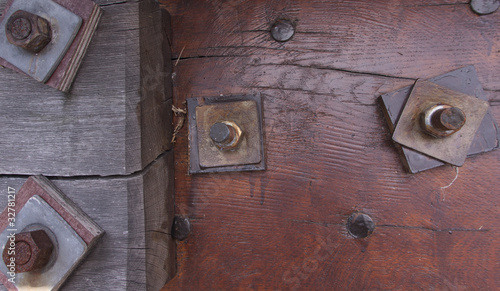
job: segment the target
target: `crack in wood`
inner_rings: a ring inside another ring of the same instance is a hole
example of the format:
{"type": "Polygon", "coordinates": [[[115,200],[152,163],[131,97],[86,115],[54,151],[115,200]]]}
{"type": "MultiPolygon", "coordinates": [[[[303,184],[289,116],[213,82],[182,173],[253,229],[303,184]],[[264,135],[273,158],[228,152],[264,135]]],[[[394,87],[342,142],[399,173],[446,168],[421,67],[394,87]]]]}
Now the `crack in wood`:
{"type": "MultiPolygon", "coordinates": [[[[461,232],[488,232],[489,230],[482,227],[477,229],[461,228],[457,227],[447,228],[433,228],[421,226],[411,226],[399,225],[383,224],[381,225],[376,225],[376,228],[396,228],[412,230],[422,230],[436,232],[454,232],[452,231],[461,232]]],[[[342,223],[321,222],[310,220],[306,220],[286,219],[289,221],[297,223],[310,224],[318,225],[327,227],[334,226],[346,226],[342,223]]]]}
{"type": "Polygon", "coordinates": [[[428,227],[418,226],[413,226],[395,225],[391,225],[385,224],[387,225],[377,225],[376,227],[398,228],[404,229],[415,230],[423,230],[435,232],[451,232],[455,231],[460,232],[488,232],[489,230],[490,229],[485,229],[481,227],[477,229],[461,228],[449,228],[437,229],[428,227]]]}
{"type": "MultiPolygon", "coordinates": [[[[152,167],[160,160],[165,156],[169,154],[173,150],[167,150],[161,154],[151,162],[142,169],[128,174],[104,175],[85,175],[65,176],[61,176],[43,175],[50,180],[68,181],[72,181],[79,180],[77,181],[88,180],[107,180],[124,179],[137,177],[142,175],[148,171],[152,167]]],[[[19,178],[26,179],[33,175],[17,174],[0,174],[0,178],[19,178]]]]}
{"type": "Polygon", "coordinates": [[[469,5],[469,1],[464,2],[448,3],[438,3],[430,4],[412,5],[403,5],[402,7],[406,8],[419,7],[434,7],[447,6],[464,5],[469,5]]]}

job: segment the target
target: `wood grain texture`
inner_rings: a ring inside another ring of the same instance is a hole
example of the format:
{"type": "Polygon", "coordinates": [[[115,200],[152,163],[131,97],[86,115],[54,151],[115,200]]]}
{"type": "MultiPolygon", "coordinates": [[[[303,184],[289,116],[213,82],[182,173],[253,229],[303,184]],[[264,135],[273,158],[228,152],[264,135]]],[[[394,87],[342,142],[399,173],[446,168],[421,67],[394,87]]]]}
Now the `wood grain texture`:
{"type": "MultiPolygon", "coordinates": [[[[167,210],[170,206],[163,198],[172,196],[172,174],[168,169],[172,167],[173,159],[173,152],[164,155],[142,172],[133,176],[112,178],[54,178],[50,180],[85,212],[88,216],[104,229],[105,234],[89,255],[68,279],[61,290],[158,290],[166,281],[165,275],[171,276],[175,270],[165,266],[175,266],[175,248],[171,247],[173,242],[169,234],[172,223],[173,214],[167,210]],[[144,217],[148,213],[161,215],[162,225],[155,224],[149,216],[144,217]],[[149,262],[156,263],[162,261],[161,269],[167,268],[164,272],[159,272],[160,268],[155,265],[148,266],[149,262]],[[144,200],[149,201],[151,197],[155,197],[154,205],[147,204],[144,208],[144,200]],[[154,254],[155,259],[146,259],[154,254]]],[[[7,203],[7,186],[19,190],[26,180],[25,178],[2,178],[0,180],[0,208],[3,209],[7,203]]]]}
{"type": "Polygon", "coordinates": [[[133,2],[103,6],[104,14],[70,93],[64,94],[8,69],[0,69],[0,121],[3,125],[0,129],[2,159],[0,163],[0,174],[36,174],[73,176],[80,175],[112,175],[133,173],[142,169],[164,151],[169,149],[172,131],[171,118],[171,92],[169,43],[167,39],[168,16],[156,7],[145,5],[154,1],[133,2]]]}
{"type": "MultiPolygon", "coordinates": [[[[67,94],[54,90],[27,77],[0,67],[0,134],[1,138],[0,187],[13,187],[18,189],[30,174],[42,174],[47,176],[68,196],[105,230],[106,234],[89,256],[63,286],[63,290],[159,290],[175,273],[175,244],[170,235],[174,212],[173,192],[174,188],[172,140],[172,72],[170,51],[171,39],[170,15],[153,0],[133,1],[120,1],[102,0],[97,2],[105,11],[71,91],[67,94]]],[[[0,194],[0,208],[6,205],[7,197],[0,194]]],[[[4,7],[6,1],[0,0],[0,10],[4,7]]]]}
{"type": "Polygon", "coordinates": [[[479,18],[465,1],[236,1],[160,1],[172,15],[174,59],[181,57],[174,69],[174,104],[181,108],[186,97],[223,96],[260,92],[263,97],[266,157],[268,170],[264,172],[188,175],[187,125],[180,133],[175,146],[176,211],[191,218],[193,232],[186,241],[178,243],[178,275],[165,286],[165,290],[243,289],[272,290],[416,289],[461,290],[469,289],[490,290],[500,287],[499,255],[500,189],[500,150],[472,157],[456,172],[455,168],[446,166],[416,175],[407,174],[404,170],[377,101],[379,95],[413,84],[416,78],[429,78],[469,64],[475,65],[490,102],[495,119],[500,121],[500,28],[500,12],[479,18]],[[356,210],[369,214],[376,223],[375,233],[366,239],[356,240],[347,234],[345,225],[350,214],[356,210]],[[297,22],[297,34],[287,43],[274,43],[268,32],[271,23],[278,17],[287,17],[297,22]]]}

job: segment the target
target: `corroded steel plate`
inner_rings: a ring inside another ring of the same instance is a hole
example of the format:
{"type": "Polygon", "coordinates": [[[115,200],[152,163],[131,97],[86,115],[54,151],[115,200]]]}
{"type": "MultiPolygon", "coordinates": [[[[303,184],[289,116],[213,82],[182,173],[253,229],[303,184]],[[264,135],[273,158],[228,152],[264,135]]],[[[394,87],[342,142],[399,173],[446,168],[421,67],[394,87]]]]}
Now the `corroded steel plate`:
{"type": "Polygon", "coordinates": [[[251,96],[214,97],[210,98],[192,98],[188,99],[190,147],[190,173],[238,171],[265,170],[262,127],[262,113],[261,96],[251,96]],[[231,121],[238,125],[243,132],[240,143],[236,149],[228,150],[220,150],[211,139],[209,135],[211,126],[217,122],[231,121]]]}
{"type": "Polygon", "coordinates": [[[468,152],[477,131],[489,107],[488,102],[479,99],[473,96],[467,95],[433,83],[419,80],[414,86],[403,111],[396,126],[393,136],[393,140],[402,145],[450,164],[458,166],[462,166],[465,161],[468,152]],[[458,108],[464,111],[467,119],[465,125],[456,133],[448,137],[442,138],[434,138],[425,133],[422,129],[419,121],[422,112],[436,104],[447,104],[458,108]]]}
{"type": "MultiPolygon", "coordinates": [[[[487,100],[476,72],[474,66],[470,65],[427,80],[434,83],[468,95],[473,95],[478,98],[483,100],[487,100]]],[[[498,148],[500,137],[500,131],[489,109],[479,129],[476,133],[474,140],[468,152],[468,156],[490,151],[498,148]]],[[[392,133],[407,100],[411,92],[412,86],[408,86],[392,92],[382,95],[380,99],[389,128],[392,133]]],[[[414,173],[420,172],[444,165],[445,163],[406,147],[395,144],[401,155],[402,161],[409,172],[414,173]]]]}

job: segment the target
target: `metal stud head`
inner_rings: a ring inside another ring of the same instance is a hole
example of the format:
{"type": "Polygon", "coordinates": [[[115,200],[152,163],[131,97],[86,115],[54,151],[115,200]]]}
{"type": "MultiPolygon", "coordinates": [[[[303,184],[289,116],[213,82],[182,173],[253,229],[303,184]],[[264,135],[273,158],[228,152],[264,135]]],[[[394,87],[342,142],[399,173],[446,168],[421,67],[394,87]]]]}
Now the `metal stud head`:
{"type": "Polygon", "coordinates": [[[480,15],[483,15],[490,14],[496,11],[500,6],[500,0],[471,0],[470,5],[471,5],[471,9],[476,13],[480,15]]]}
{"type": "Polygon", "coordinates": [[[234,129],[226,124],[224,123],[218,122],[213,125],[210,130],[210,136],[212,140],[216,143],[226,143],[230,141],[234,138],[234,129]]]}
{"type": "Polygon", "coordinates": [[[176,240],[182,241],[186,239],[189,235],[191,231],[191,225],[189,219],[181,216],[175,216],[173,225],[172,230],[172,237],[176,240]]]}
{"type": "Polygon", "coordinates": [[[364,238],[370,235],[375,229],[375,225],[371,217],[365,214],[357,213],[353,213],[349,218],[347,227],[349,232],[353,237],[358,238],[364,238]]]}
{"type": "Polygon", "coordinates": [[[239,145],[242,135],[242,131],[239,126],[235,123],[231,121],[225,121],[223,122],[218,122],[211,126],[209,135],[212,140],[217,147],[221,150],[228,150],[235,149],[239,145]]]}
{"type": "Polygon", "coordinates": [[[448,105],[443,104],[439,104],[433,106],[424,112],[422,114],[422,125],[424,130],[430,135],[434,137],[439,138],[450,136],[458,131],[465,125],[466,119],[465,113],[459,108],[448,105]]]}
{"type": "Polygon", "coordinates": [[[38,53],[44,49],[50,42],[52,38],[51,30],[49,22],[45,19],[32,13],[21,10],[17,10],[8,20],[5,29],[7,40],[12,44],[34,53],[38,53]]]}
{"type": "Polygon", "coordinates": [[[272,25],[271,30],[271,35],[273,39],[279,42],[285,42],[291,39],[295,33],[295,27],[293,23],[288,20],[284,19],[279,19],[281,20],[278,20],[272,25]]]}

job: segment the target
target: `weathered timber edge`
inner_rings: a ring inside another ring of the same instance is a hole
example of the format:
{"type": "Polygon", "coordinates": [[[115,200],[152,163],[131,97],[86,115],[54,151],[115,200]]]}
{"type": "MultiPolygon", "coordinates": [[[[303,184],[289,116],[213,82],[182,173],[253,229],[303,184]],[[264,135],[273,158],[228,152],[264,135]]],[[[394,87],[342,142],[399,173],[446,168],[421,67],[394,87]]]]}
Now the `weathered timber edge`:
{"type": "MultiPolygon", "coordinates": [[[[70,92],[66,94],[5,68],[0,68],[0,128],[2,160],[0,164],[0,181],[7,186],[19,187],[29,175],[45,175],[103,228],[106,233],[96,247],[70,277],[61,290],[113,290],[159,290],[175,273],[175,243],[170,234],[174,213],[174,188],[171,110],[172,99],[170,15],[153,0],[109,3],[109,1],[97,1],[103,9],[103,16],[70,92]]],[[[0,201],[3,206],[8,198],[0,193],[0,201]]],[[[6,1],[0,0],[1,10],[6,1]]]]}

